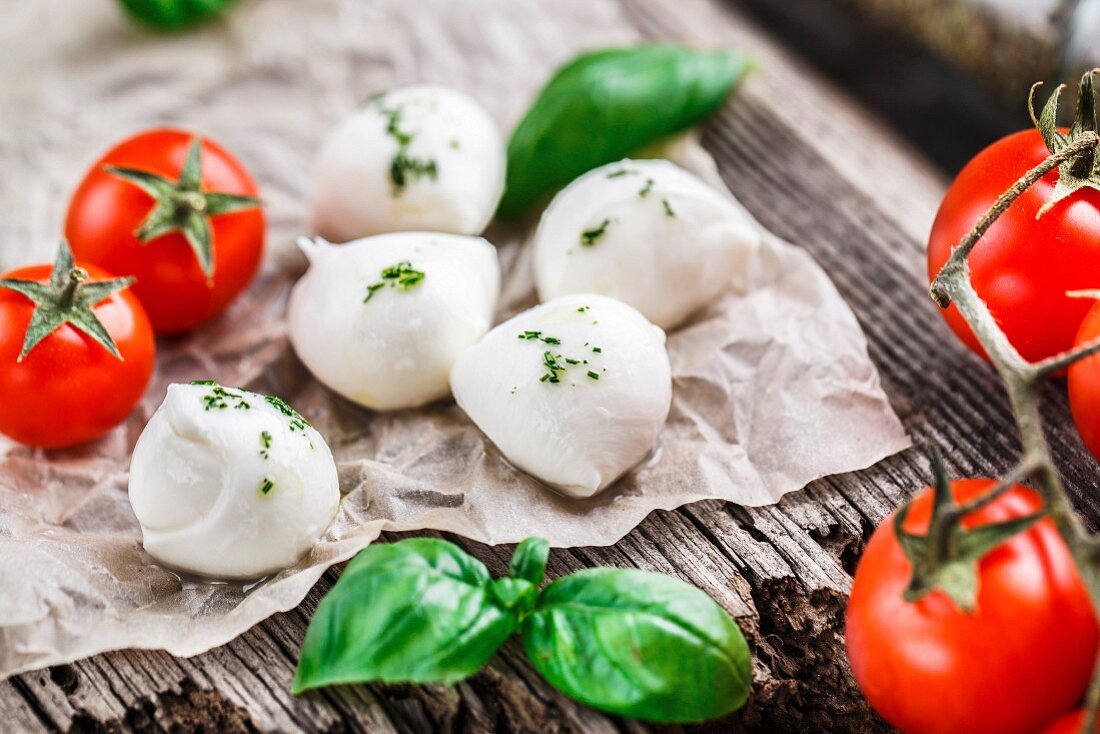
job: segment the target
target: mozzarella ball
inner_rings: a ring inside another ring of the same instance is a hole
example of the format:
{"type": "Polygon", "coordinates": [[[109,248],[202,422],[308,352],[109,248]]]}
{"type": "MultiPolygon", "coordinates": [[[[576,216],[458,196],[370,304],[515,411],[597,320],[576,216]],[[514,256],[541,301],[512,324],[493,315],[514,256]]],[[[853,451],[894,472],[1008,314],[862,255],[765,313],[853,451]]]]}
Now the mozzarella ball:
{"type": "Polygon", "coordinates": [[[501,324],[460,356],[451,373],[452,390],[459,405],[512,464],[568,495],[585,498],[599,492],[648,455],[668,415],[671,398],[671,376],[664,332],[631,307],[602,295],[584,294],[563,297],[530,309],[501,324]]]}
{"type": "Polygon", "coordinates": [[[317,379],[348,399],[374,410],[393,410],[422,406],[449,394],[449,372],[459,354],[482,337],[490,327],[500,291],[500,270],[495,248],[482,238],[436,233],[392,233],[335,246],[323,241],[302,240],[302,247],[310,261],[310,269],[292,290],[288,314],[290,340],[301,360],[317,379]]]}
{"type": "Polygon", "coordinates": [[[437,85],[415,85],[398,88],[374,97],[346,120],[325,140],[315,166],[312,200],[312,227],[317,234],[337,243],[385,232],[422,230],[476,235],[483,231],[493,215],[502,193],[505,173],[504,144],[498,127],[484,108],[461,92],[437,85]]]}
{"type": "Polygon", "coordinates": [[[336,465],[325,440],[282,400],[212,383],[169,385],[165,400],[149,421],[134,449],[129,478],[129,499],[141,527],[146,551],[163,565],[204,576],[227,579],[260,577],[293,565],[322,535],[335,517],[340,499],[336,465]]]}
{"type": "Polygon", "coordinates": [[[748,217],[731,201],[693,175],[665,160],[625,160],[593,170],[577,179],[556,196],[542,216],[534,241],[536,282],[541,300],[550,300],[566,294],[592,292],[616,298],[637,308],[645,317],[666,330],[676,326],[731,285],[736,274],[744,268],[760,238],[748,217]]]}

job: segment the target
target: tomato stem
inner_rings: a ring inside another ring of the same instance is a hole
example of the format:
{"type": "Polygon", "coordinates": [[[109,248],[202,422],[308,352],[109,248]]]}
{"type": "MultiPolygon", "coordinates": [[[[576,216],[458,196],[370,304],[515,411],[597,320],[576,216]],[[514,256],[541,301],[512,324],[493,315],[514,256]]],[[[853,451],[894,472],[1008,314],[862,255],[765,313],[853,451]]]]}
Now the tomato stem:
{"type": "MultiPolygon", "coordinates": [[[[1050,375],[1057,373],[1077,361],[1100,351],[1100,340],[1038,362],[1029,362],[1022,357],[1006,336],[973,285],[967,258],[984,234],[1024,191],[1061,165],[1079,156],[1097,155],[1098,139],[1095,132],[1083,131],[1064,147],[1030,170],[996,201],[961,241],[930,285],[930,298],[943,309],[954,303],[1004,382],[1019,431],[1024,452],[1020,463],[996,488],[968,504],[953,510],[966,514],[986,505],[1015,482],[1031,476],[1043,499],[1046,510],[1071,553],[1093,602],[1094,610],[1100,610],[1100,538],[1091,535],[1073,510],[1072,503],[1054,466],[1050,448],[1043,431],[1040,409],[1040,389],[1050,375]]],[[[1100,703],[1100,662],[1098,658],[1088,691],[1086,720],[1083,731],[1093,732],[1097,719],[1097,708],[1100,703]]]]}

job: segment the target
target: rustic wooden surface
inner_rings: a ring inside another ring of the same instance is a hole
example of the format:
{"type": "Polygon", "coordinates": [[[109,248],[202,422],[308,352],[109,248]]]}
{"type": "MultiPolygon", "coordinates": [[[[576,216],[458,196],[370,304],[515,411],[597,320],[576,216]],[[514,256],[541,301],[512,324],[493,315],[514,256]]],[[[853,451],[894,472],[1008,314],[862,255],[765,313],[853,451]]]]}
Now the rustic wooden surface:
{"type": "MultiPolygon", "coordinates": [[[[765,226],[808,249],[827,270],[862,322],[893,405],[916,440],[935,440],[947,449],[952,470],[976,476],[1005,469],[1018,448],[1001,389],[992,371],[958,345],[924,296],[923,243],[943,185],[938,175],[874,122],[720,0],[622,0],[623,20],[650,37],[740,46],[756,56],[760,70],[708,128],[704,138],[731,189],[765,226]]],[[[842,614],[854,564],[872,529],[892,508],[927,480],[925,463],[914,449],[860,473],[825,479],[771,507],[750,510],[713,501],[653,515],[615,547],[554,551],[548,568],[552,577],[591,565],[634,566],[674,574],[707,590],[740,621],[754,650],[756,682],[752,701],[743,711],[704,730],[776,732],[876,732],[889,730],[866,706],[854,686],[843,655],[842,614]]],[[[231,643],[193,659],[179,659],[157,652],[125,651],[19,676],[0,685],[0,731],[97,731],[643,732],[656,728],[612,718],[572,703],[542,683],[513,642],[479,675],[453,688],[379,685],[339,687],[295,698],[288,691],[300,642],[312,610],[338,574],[331,571],[298,609],[270,619],[231,643]]],[[[1069,426],[1063,390],[1054,385],[1047,408],[1056,454],[1063,458],[1069,484],[1089,518],[1098,517],[1095,469],[1069,426]]],[[[501,574],[512,547],[490,548],[458,541],[501,574]]]]}

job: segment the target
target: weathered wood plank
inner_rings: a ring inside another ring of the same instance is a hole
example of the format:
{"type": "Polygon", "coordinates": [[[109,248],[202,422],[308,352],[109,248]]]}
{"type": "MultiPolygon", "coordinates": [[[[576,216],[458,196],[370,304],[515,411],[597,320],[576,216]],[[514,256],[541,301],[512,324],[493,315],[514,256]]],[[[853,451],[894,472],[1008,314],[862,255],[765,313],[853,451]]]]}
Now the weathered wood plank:
{"type": "MultiPolygon", "coordinates": [[[[758,57],[760,71],[707,131],[706,140],[732,190],[767,227],[807,248],[826,268],[863,323],[892,401],[912,433],[946,445],[953,470],[971,475],[1005,468],[1017,449],[1002,394],[991,371],[957,344],[924,297],[923,240],[942,185],[935,173],[857,109],[760,34],[736,12],[712,0],[622,0],[622,22],[646,36],[738,45],[758,57]]],[[[713,729],[731,731],[884,731],[855,690],[843,657],[842,612],[854,562],[873,526],[924,480],[924,464],[913,451],[862,473],[826,479],[770,508],[746,509],[711,501],[654,515],[615,547],[555,551],[549,569],[551,578],[597,563],[669,572],[704,588],[740,619],[754,649],[757,681],[751,706],[713,729]]],[[[0,716],[26,730],[219,730],[479,732],[498,731],[595,732],[646,731],[649,727],[608,717],[571,703],[541,681],[513,642],[483,672],[455,688],[412,686],[349,686],[292,698],[287,691],[306,621],[336,575],[330,572],[298,610],[274,617],[222,649],[185,661],[157,652],[123,651],[20,677],[0,686],[0,716]]],[[[1065,424],[1065,402],[1055,387],[1045,414],[1062,427],[1051,432],[1056,451],[1067,459],[1070,486],[1080,499],[1095,497],[1095,468],[1065,424]]],[[[500,574],[511,550],[458,541],[500,574]]],[[[1083,503],[1092,518],[1099,516],[1096,498],[1083,503]]]]}

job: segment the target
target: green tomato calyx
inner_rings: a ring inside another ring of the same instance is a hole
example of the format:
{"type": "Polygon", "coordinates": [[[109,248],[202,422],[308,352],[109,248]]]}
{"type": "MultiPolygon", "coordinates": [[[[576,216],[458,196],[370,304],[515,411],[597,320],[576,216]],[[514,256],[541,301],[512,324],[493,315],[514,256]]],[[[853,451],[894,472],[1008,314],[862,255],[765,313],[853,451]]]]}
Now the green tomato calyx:
{"type": "Polygon", "coordinates": [[[114,341],[94,312],[94,307],[114,294],[127,288],[134,282],[135,278],[123,278],[87,283],[88,271],[74,265],[73,254],[67,242],[62,239],[48,283],[19,279],[0,279],[0,287],[20,293],[36,305],[27,329],[22,349],[17,361],[21,362],[42,340],[67,323],[90,337],[119,360],[123,359],[114,341]]]}
{"type": "Polygon", "coordinates": [[[155,204],[134,235],[144,244],[172,232],[181,232],[194,253],[209,283],[213,280],[215,270],[214,257],[214,244],[211,217],[263,206],[261,200],[255,197],[217,192],[201,191],[202,173],[202,155],[200,138],[196,137],[191,141],[178,181],[174,182],[158,174],[128,167],[104,166],[107,172],[141,189],[154,199],[155,204]]]}

